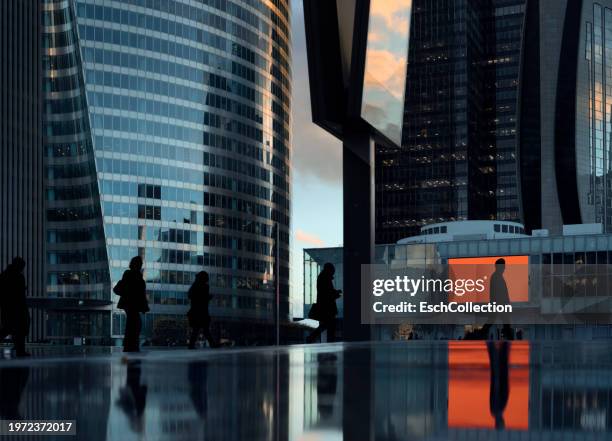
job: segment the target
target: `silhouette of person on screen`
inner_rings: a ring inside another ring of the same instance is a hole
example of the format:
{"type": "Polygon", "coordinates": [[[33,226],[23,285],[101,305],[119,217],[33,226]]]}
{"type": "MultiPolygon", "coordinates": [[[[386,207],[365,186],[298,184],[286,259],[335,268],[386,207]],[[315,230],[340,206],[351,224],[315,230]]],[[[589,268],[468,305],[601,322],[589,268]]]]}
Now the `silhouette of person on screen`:
{"type": "Polygon", "coordinates": [[[496,429],[501,430],[505,428],[504,414],[509,398],[509,370],[508,366],[509,360],[509,342],[489,342],[487,346],[490,364],[490,395],[489,399],[490,411],[495,420],[495,425],[496,429]]]}
{"type": "MultiPolygon", "coordinates": [[[[508,289],[505,279],[503,275],[505,271],[506,263],[504,258],[498,258],[495,263],[495,269],[490,278],[490,301],[500,305],[506,305],[510,304],[510,301],[508,289]]],[[[508,318],[504,315],[493,314],[489,316],[488,323],[484,325],[482,332],[485,339],[488,339],[490,329],[497,317],[508,318]]],[[[502,335],[505,338],[510,340],[513,339],[512,330],[509,324],[503,324],[502,335]]]]}
{"type": "Polygon", "coordinates": [[[509,304],[510,302],[507,285],[503,275],[505,271],[505,259],[501,258],[496,260],[495,265],[495,270],[492,274],[490,280],[490,284],[491,300],[499,304],[509,304]]]}

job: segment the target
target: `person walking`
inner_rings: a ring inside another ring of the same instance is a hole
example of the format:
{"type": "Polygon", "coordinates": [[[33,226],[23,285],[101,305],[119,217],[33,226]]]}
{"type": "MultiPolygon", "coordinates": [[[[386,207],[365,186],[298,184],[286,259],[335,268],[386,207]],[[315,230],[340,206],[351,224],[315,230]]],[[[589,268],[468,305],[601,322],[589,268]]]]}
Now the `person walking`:
{"type": "Polygon", "coordinates": [[[146,295],[146,283],[143,277],[142,272],[143,262],[141,256],[134,256],[130,262],[129,269],[125,271],[122,278],[115,287],[114,292],[121,297],[118,303],[117,307],[124,310],[126,314],[126,322],[124,340],[124,352],[139,352],[139,342],[142,325],[140,313],[145,313],[149,311],[148,301],[146,295]]]}
{"type": "Polygon", "coordinates": [[[207,272],[202,271],[197,274],[194,282],[187,293],[191,303],[191,307],[187,314],[191,330],[191,334],[189,342],[189,349],[195,349],[195,345],[202,331],[211,348],[219,347],[218,343],[214,340],[210,331],[210,322],[209,303],[212,296],[210,295],[209,276],[207,272]]]}
{"type": "Polygon", "coordinates": [[[325,263],[323,269],[317,279],[317,299],[316,304],[312,307],[314,311],[308,317],[319,321],[319,326],[307,338],[307,343],[312,343],[321,335],[324,330],[327,330],[327,341],[331,342],[335,341],[335,322],[338,311],[336,304],[336,300],[341,296],[342,291],[334,288],[333,280],[335,273],[335,268],[333,264],[329,263],[325,263]]]}
{"type": "MultiPolygon", "coordinates": [[[[490,300],[500,305],[510,305],[510,300],[509,293],[506,281],[503,275],[506,269],[506,263],[504,258],[498,258],[495,263],[495,270],[490,277],[490,300]]],[[[502,322],[507,321],[510,317],[506,314],[494,314],[489,315],[488,322],[482,328],[481,333],[485,339],[488,339],[490,330],[496,319],[501,319],[502,322]]],[[[503,323],[502,328],[501,337],[508,340],[514,340],[514,332],[510,325],[511,324],[503,323]]]]}
{"type": "Polygon", "coordinates": [[[27,303],[26,292],[27,287],[23,273],[26,263],[21,257],[15,257],[11,263],[0,276],[0,284],[4,293],[0,298],[0,340],[4,339],[7,335],[12,335],[14,347],[17,356],[29,356],[25,349],[25,343],[29,333],[30,319],[27,303]]]}

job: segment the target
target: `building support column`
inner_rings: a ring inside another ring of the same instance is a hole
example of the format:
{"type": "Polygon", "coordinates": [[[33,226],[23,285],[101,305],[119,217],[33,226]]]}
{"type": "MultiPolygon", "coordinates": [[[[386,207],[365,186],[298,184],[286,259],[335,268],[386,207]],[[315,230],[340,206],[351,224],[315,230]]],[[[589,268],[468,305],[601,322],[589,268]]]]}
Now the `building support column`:
{"type": "Polygon", "coordinates": [[[343,225],[344,229],[343,252],[343,294],[344,306],[343,337],[344,341],[365,341],[370,340],[370,325],[361,325],[361,265],[373,263],[374,256],[375,227],[374,216],[374,172],[374,142],[368,131],[356,131],[344,134],[343,151],[343,225]]]}

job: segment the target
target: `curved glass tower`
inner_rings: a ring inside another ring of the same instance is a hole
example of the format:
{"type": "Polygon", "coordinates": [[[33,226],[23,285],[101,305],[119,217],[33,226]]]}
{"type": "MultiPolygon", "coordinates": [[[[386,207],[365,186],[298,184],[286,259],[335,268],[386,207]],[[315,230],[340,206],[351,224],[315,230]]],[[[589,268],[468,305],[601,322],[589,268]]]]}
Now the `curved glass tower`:
{"type": "Polygon", "coordinates": [[[43,1],[44,94],[46,163],[47,171],[47,296],[60,298],[48,321],[47,338],[56,339],[78,336],[104,341],[123,336],[124,317],[111,290],[135,254],[143,257],[151,312],[145,316],[144,335],[158,344],[180,339],[186,327],[187,291],[197,272],[204,270],[210,273],[213,298],[211,313],[221,328],[221,335],[233,339],[245,333],[265,339],[275,311],[275,280],[280,280],[280,317],[288,319],[290,98],[289,0],[250,1],[208,0],[47,0],[43,1]],[[279,224],[279,275],[275,270],[274,224],[279,224]]]}

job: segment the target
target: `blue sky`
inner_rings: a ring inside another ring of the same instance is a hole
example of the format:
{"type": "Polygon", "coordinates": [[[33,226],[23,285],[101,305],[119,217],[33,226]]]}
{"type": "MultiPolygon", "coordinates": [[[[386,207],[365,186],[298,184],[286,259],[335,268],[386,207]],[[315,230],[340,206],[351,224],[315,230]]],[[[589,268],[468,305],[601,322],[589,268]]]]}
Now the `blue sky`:
{"type": "Polygon", "coordinates": [[[292,122],[293,126],[292,159],[292,247],[291,292],[294,315],[302,315],[303,266],[303,248],[338,246],[342,244],[342,182],[341,143],[335,138],[312,123],[309,96],[307,65],[302,1],[292,1],[292,33],[293,81],[292,122]]]}

